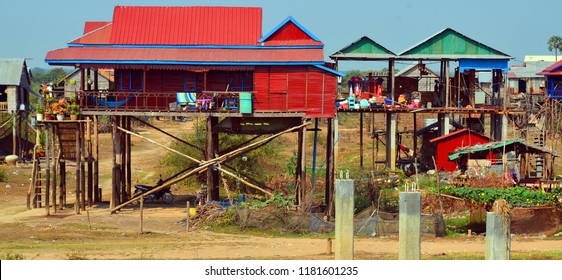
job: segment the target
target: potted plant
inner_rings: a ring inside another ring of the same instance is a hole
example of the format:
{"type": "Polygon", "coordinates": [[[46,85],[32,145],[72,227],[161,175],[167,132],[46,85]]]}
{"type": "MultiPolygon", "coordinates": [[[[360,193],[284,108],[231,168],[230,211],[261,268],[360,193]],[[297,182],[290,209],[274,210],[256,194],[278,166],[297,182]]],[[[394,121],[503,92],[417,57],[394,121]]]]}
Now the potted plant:
{"type": "Polygon", "coordinates": [[[71,120],[77,120],[80,113],[80,106],[78,103],[74,102],[68,105],[67,110],[67,111],[70,115],[71,120]]]}
{"type": "Polygon", "coordinates": [[[42,104],[38,104],[36,108],[36,117],[37,121],[43,121],[44,119],[44,114],[45,108],[42,104]]]}
{"type": "Polygon", "coordinates": [[[66,99],[63,98],[56,102],[51,105],[52,112],[57,116],[57,120],[64,120],[64,114],[66,113],[67,109],[67,105],[66,99]]]}
{"type": "Polygon", "coordinates": [[[54,119],[53,114],[53,112],[51,108],[50,107],[46,107],[48,108],[45,108],[44,113],[44,120],[52,120],[54,119]]]}

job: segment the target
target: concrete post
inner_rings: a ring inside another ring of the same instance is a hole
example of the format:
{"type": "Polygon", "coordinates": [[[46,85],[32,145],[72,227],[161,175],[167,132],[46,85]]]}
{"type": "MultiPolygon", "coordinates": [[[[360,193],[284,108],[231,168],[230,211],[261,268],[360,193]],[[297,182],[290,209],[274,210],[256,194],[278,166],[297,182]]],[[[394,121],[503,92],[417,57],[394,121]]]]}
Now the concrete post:
{"type": "Polygon", "coordinates": [[[397,123],[397,113],[386,113],[386,161],[388,169],[392,170],[396,168],[397,145],[396,141],[397,123]]]}
{"type": "Polygon", "coordinates": [[[354,254],[354,227],[353,223],[354,205],[354,180],[340,180],[336,180],[335,205],[335,260],[353,260],[354,254]]]}
{"type": "Polygon", "coordinates": [[[421,192],[401,192],[399,195],[399,260],[420,260],[421,252],[421,192]]]}
{"type": "Polygon", "coordinates": [[[486,234],[485,257],[486,260],[510,260],[510,244],[511,240],[510,236],[509,221],[505,221],[506,218],[501,215],[501,213],[493,212],[487,212],[486,221],[486,234]]]}

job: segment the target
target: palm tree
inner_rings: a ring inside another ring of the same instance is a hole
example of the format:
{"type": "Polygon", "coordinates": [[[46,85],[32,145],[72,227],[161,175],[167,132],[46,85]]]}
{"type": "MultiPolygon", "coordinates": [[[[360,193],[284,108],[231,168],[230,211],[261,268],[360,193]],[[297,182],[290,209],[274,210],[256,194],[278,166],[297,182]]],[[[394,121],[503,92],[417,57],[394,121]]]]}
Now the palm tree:
{"type": "Polygon", "coordinates": [[[562,50],[562,38],[559,36],[554,35],[556,36],[551,36],[547,42],[548,46],[548,50],[551,51],[554,49],[555,53],[555,60],[558,61],[557,56],[557,52],[558,50],[562,50]]]}

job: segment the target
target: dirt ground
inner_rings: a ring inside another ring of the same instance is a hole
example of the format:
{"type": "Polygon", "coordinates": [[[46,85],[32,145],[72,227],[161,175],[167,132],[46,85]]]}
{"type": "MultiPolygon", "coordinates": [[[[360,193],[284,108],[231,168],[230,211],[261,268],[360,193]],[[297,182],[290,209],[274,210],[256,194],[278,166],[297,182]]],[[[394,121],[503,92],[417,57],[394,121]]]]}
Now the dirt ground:
{"type": "MultiPolygon", "coordinates": [[[[262,259],[281,260],[285,259],[322,260],[334,259],[334,255],[328,252],[328,240],[325,235],[298,237],[288,237],[242,232],[230,234],[219,233],[198,229],[187,233],[182,219],[186,217],[186,203],[191,194],[175,192],[176,200],[170,207],[157,202],[144,204],[143,234],[140,234],[140,210],[138,206],[126,207],[117,214],[110,214],[107,203],[103,203],[77,215],[70,204],[68,208],[46,216],[45,208],[26,210],[26,195],[29,187],[31,166],[25,164],[16,167],[4,166],[9,181],[0,183],[0,257],[17,255],[28,260],[114,259],[182,259],[262,259]]],[[[421,252],[424,259],[444,257],[461,258],[465,255],[484,259],[485,238],[481,236],[466,236],[455,238],[423,238],[421,252]]],[[[152,182],[163,170],[156,159],[155,154],[162,154],[164,150],[140,139],[134,139],[133,160],[134,180],[152,182]]],[[[355,259],[398,259],[398,237],[376,238],[356,237],[355,242],[355,259]]],[[[512,253],[528,254],[529,258],[534,258],[533,254],[539,252],[562,252],[562,239],[542,236],[515,235],[511,242],[512,253]]],[[[108,202],[110,175],[110,149],[102,149],[100,168],[100,182],[104,190],[104,200],[108,202]]],[[[157,125],[167,131],[177,135],[190,129],[191,123],[183,123],[160,121],[157,125]]],[[[145,127],[138,130],[143,136],[165,142],[166,136],[152,129],[145,127]]],[[[109,141],[109,135],[101,134],[102,142],[109,141]]],[[[73,204],[71,191],[68,195],[68,202],[73,204]]],[[[74,174],[68,174],[66,178],[74,178],[74,174]]]]}

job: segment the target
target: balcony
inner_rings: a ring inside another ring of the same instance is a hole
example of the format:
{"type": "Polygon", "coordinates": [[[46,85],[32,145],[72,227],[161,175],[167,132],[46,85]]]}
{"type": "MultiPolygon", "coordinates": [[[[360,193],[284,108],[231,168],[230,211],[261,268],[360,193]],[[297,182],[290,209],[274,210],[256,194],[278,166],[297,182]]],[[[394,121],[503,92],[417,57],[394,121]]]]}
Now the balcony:
{"type": "MultiPolygon", "coordinates": [[[[80,100],[81,111],[86,112],[95,112],[111,114],[120,113],[169,113],[173,115],[179,115],[189,113],[230,114],[241,114],[252,113],[252,92],[223,92],[207,91],[194,93],[162,92],[101,92],[85,91],[74,93],[80,100]]],[[[62,96],[62,93],[52,93],[56,96],[62,96]]]]}

